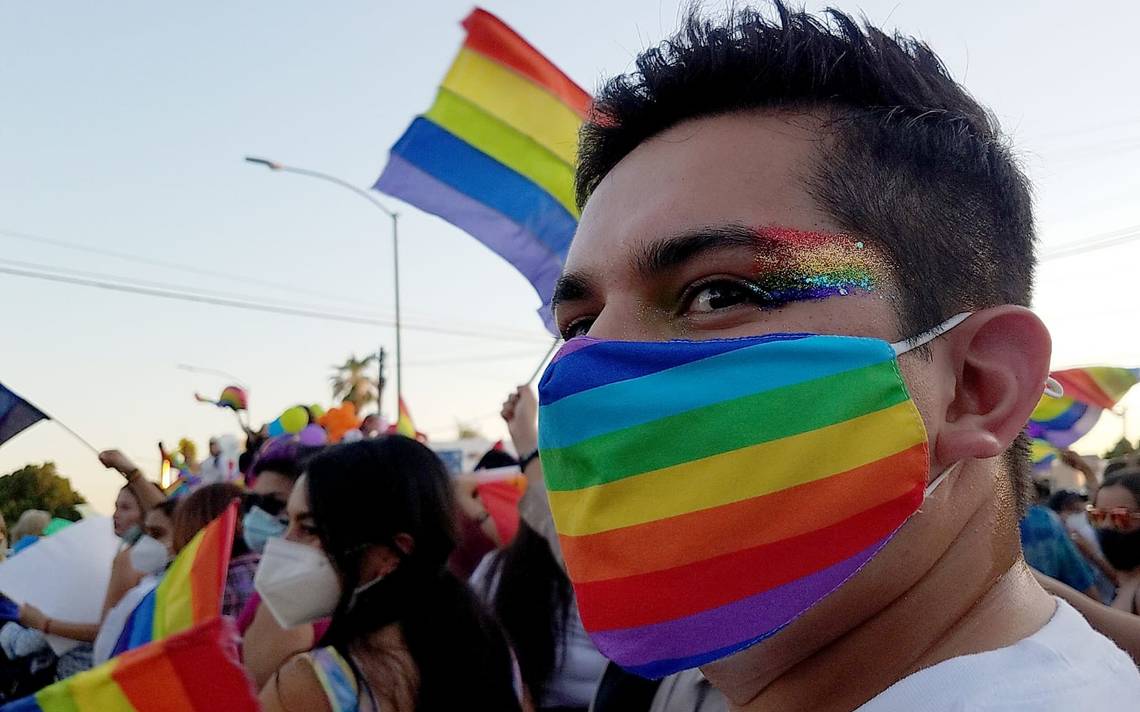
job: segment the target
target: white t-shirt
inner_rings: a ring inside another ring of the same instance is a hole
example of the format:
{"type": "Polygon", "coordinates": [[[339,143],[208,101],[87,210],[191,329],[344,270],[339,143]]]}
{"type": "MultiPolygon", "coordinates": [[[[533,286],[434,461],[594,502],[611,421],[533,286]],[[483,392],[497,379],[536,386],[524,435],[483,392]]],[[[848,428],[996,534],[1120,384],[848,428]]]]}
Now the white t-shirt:
{"type": "Polygon", "coordinates": [[[1037,633],[1010,646],[992,651],[953,658],[904,678],[861,707],[857,712],[1046,712],[1074,712],[1078,710],[1140,710],[1140,674],[1131,658],[1106,638],[1093,630],[1079,613],[1059,598],[1056,613],[1037,633]]]}

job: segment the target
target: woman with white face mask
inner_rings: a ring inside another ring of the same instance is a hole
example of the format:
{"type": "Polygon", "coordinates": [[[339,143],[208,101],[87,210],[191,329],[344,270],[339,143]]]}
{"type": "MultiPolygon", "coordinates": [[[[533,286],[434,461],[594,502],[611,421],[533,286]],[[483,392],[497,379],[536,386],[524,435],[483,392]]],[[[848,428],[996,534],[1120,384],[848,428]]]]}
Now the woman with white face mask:
{"type": "Polygon", "coordinates": [[[289,501],[290,526],[284,539],[269,540],[254,583],[263,601],[284,628],[332,616],[331,626],[315,650],[294,657],[279,670],[262,691],[261,704],[267,712],[306,709],[413,711],[472,709],[519,710],[516,676],[505,637],[468,588],[447,571],[446,562],[455,544],[453,504],[446,468],[424,445],[398,435],[336,446],[312,459],[289,501]]]}
{"type": "Polygon", "coordinates": [[[162,575],[175,555],[173,539],[173,518],[177,500],[165,500],[147,512],[143,520],[143,535],[128,552],[132,568],[143,575],[141,581],[125,593],[121,599],[106,612],[94,643],[93,664],[97,666],[108,659],[130,615],[145,596],[158,586],[162,575]]]}
{"type": "MultiPolygon", "coordinates": [[[[144,546],[143,558],[133,549],[143,537],[143,521],[148,512],[164,501],[165,497],[157,485],[147,480],[137,466],[116,449],[100,452],[99,459],[108,468],[117,470],[127,481],[119,491],[112,520],[113,531],[122,541],[123,546],[112,561],[111,574],[103,600],[102,621],[110,609],[121,601],[128,591],[140,583],[145,573],[137,570],[136,561],[154,561],[156,550],[154,546],[144,546]],[[148,559],[145,552],[148,547],[151,555],[148,559]]],[[[92,623],[53,619],[31,603],[25,603],[19,610],[19,623],[26,628],[80,642],[79,646],[74,647],[61,657],[56,675],[61,679],[91,667],[93,655],[93,643],[98,635],[101,623],[92,623]]]]}

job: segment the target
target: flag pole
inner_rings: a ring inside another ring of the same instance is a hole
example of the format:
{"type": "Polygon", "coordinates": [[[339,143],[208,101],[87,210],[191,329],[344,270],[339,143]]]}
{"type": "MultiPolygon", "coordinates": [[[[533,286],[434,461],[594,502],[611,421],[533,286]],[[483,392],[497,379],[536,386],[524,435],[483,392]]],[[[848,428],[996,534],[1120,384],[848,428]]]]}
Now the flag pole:
{"type": "Polygon", "coordinates": [[[53,418],[51,419],[54,423],[81,443],[97,456],[100,454],[100,451],[88,441],[76,432],[60,421],[53,418]]]}
{"type": "Polygon", "coordinates": [[[561,337],[556,337],[554,341],[542,359],[538,364],[534,372],[526,382],[525,385],[529,386],[533,384],[535,380],[539,377],[548,361],[554,353],[561,341],[561,337]]]}
{"type": "Polygon", "coordinates": [[[272,170],[302,175],[332,183],[347,189],[366,199],[391,219],[392,223],[393,257],[394,261],[393,268],[395,299],[396,384],[397,398],[397,414],[402,397],[402,363],[400,297],[399,276],[398,223],[399,215],[374,197],[372,193],[338,177],[321,172],[287,165],[261,158],[247,156],[245,160],[250,163],[264,166],[272,170]]]}

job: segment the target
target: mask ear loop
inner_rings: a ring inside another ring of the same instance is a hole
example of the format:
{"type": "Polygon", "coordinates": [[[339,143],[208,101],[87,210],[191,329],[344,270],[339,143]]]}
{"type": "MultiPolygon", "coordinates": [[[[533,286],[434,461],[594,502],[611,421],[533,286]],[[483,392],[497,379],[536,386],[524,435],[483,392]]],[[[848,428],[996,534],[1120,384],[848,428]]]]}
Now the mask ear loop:
{"type": "Polygon", "coordinates": [[[947,468],[938,476],[927,485],[924,492],[924,498],[931,496],[934,492],[945,480],[948,476],[963,463],[959,461],[947,468]]]}
{"type": "Polygon", "coordinates": [[[964,312],[958,314],[929,330],[912,338],[893,343],[891,346],[897,357],[925,345],[959,325],[972,315],[972,312],[964,312]]]}
{"type": "Polygon", "coordinates": [[[1060,398],[1064,396],[1064,388],[1062,384],[1052,376],[1048,376],[1046,380],[1044,388],[1044,394],[1049,397],[1054,398],[1060,398]]]}

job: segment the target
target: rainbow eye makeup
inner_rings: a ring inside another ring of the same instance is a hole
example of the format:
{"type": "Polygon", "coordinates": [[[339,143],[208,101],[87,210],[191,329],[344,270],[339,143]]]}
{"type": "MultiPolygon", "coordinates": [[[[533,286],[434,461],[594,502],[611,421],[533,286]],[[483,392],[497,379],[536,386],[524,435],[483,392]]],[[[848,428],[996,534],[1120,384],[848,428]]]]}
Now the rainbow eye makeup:
{"type": "Polygon", "coordinates": [[[785,302],[816,300],[876,290],[887,273],[886,263],[879,251],[850,235],[824,233],[769,226],[756,228],[754,232],[759,244],[758,255],[755,260],[754,284],[775,300],[785,302]]]}

